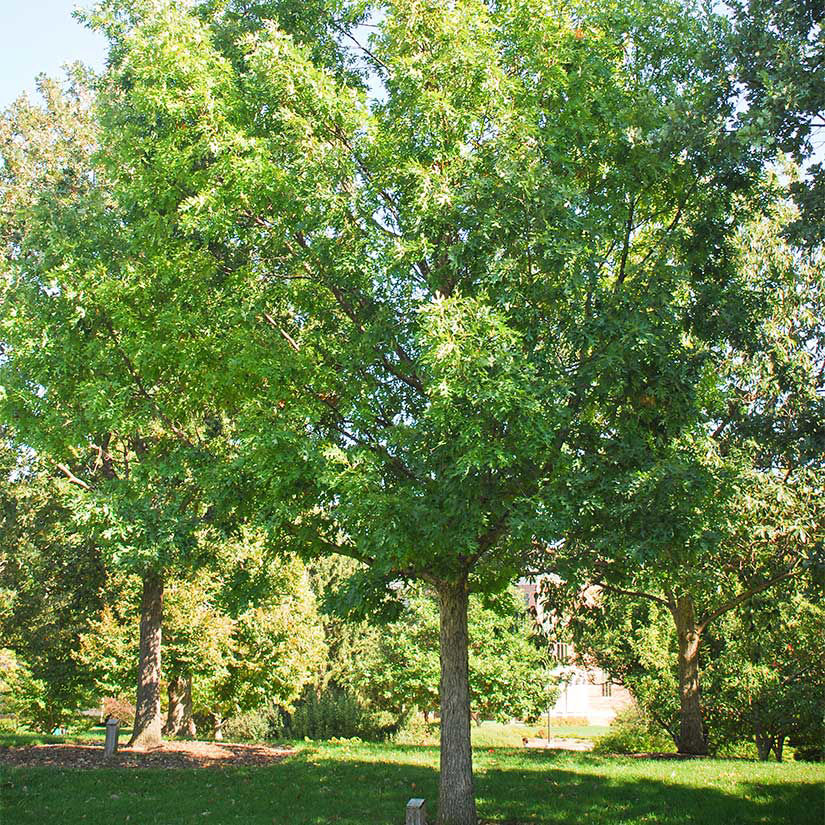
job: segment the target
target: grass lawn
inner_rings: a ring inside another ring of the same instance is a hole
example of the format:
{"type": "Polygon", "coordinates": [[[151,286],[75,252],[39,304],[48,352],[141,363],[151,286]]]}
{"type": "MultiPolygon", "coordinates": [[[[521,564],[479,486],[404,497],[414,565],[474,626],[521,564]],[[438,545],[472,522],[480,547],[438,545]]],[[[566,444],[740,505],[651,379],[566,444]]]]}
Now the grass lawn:
{"type": "MultiPolygon", "coordinates": [[[[252,825],[401,825],[407,800],[417,795],[427,798],[432,816],[437,790],[438,751],[434,748],[348,743],[338,745],[313,743],[302,745],[296,755],[272,766],[190,770],[118,769],[86,771],[28,767],[4,767],[0,776],[0,821],[5,825],[43,825],[57,823],[100,825],[193,825],[197,823],[252,825]]],[[[475,751],[477,799],[481,820],[507,825],[535,823],[607,825],[737,825],[794,823],[798,825],[822,825],[825,765],[758,763],[731,760],[658,761],[603,757],[579,753],[480,748],[475,751]]]]}
{"type": "MultiPolygon", "coordinates": [[[[531,725],[520,723],[512,723],[504,724],[491,721],[484,721],[479,725],[473,724],[471,732],[473,746],[478,748],[501,747],[521,748],[523,738],[542,738],[546,736],[546,727],[538,723],[531,725]]],[[[102,743],[105,733],[103,726],[96,726],[85,730],[79,730],[60,736],[30,732],[20,727],[15,733],[0,730],[0,747],[45,744],[72,743],[81,744],[94,742],[102,743]]],[[[606,726],[588,726],[584,725],[562,726],[554,726],[550,728],[552,738],[595,738],[604,734],[610,729],[606,726]]],[[[438,724],[433,724],[429,733],[413,744],[438,745],[438,724]]],[[[131,736],[131,729],[127,727],[120,727],[119,742],[124,745],[131,736]]]]}
{"type": "MultiPolygon", "coordinates": [[[[99,725],[88,729],[62,735],[54,735],[30,732],[19,729],[15,733],[5,732],[0,732],[0,747],[67,743],[78,744],[103,743],[105,736],[105,729],[99,725]]],[[[126,744],[131,736],[131,728],[120,727],[118,739],[120,744],[126,744]]]]}
{"type": "MultiPolygon", "coordinates": [[[[471,732],[473,746],[478,747],[521,747],[523,737],[530,738],[546,738],[547,727],[539,723],[531,725],[521,724],[502,724],[486,721],[478,725],[473,725],[471,732]]],[[[555,738],[571,738],[592,739],[607,733],[609,726],[589,726],[585,725],[559,726],[550,726],[550,737],[555,738]]]]}

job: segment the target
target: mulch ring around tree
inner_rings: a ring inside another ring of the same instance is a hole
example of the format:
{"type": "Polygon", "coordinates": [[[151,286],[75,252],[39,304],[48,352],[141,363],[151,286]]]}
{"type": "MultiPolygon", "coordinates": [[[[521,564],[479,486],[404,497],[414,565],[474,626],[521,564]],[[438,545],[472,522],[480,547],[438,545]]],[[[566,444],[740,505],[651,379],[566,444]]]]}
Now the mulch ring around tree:
{"type": "Polygon", "coordinates": [[[0,748],[0,765],[29,766],[42,766],[85,769],[114,768],[152,768],[171,769],[252,766],[264,766],[278,762],[294,754],[294,749],[230,743],[187,741],[164,742],[160,748],[146,751],[122,747],[110,758],[104,758],[102,745],[53,744],[0,748]]]}

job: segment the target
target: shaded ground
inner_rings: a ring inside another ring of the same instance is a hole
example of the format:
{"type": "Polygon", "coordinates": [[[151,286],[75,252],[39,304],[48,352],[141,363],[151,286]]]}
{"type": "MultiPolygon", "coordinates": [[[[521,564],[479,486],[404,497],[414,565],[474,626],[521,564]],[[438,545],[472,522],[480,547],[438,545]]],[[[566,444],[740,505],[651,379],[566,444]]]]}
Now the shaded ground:
{"type": "Polygon", "coordinates": [[[189,741],[168,741],[160,748],[149,751],[135,750],[121,746],[116,754],[110,759],[104,759],[102,745],[56,744],[42,744],[23,747],[0,747],[0,766],[41,766],[86,769],[111,768],[179,768],[264,766],[273,764],[294,753],[293,749],[258,745],[189,741]]]}

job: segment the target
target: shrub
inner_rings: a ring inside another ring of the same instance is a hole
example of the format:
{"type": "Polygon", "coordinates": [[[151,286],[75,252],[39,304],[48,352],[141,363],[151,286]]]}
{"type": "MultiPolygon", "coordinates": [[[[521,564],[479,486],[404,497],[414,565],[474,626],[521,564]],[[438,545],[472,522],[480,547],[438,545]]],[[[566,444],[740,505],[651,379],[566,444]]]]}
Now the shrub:
{"type": "Polygon", "coordinates": [[[411,713],[404,721],[392,738],[395,743],[401,745],[437,745],[439,740],[439,723],[425,720],[423,714],[417,713],[411,713]]]}
{"type": "Polygon", "coordinates": [[[818,745],[820,746],[805,747],[797,748],[794,754],[794,759],[798,761],[811,762],[821,762],[825,761],[825,747],[818,745]]]}
{"type": "Polygon", "coordinates": [[[281,719],[270,727],[270,733],[274,738],[311,739],[347,738],[358,737],[365,739],[376,737],[379,732],[376,723],[351,692],[334,687],[330,687],[319,693],[312,689],[307,689],[291,714],[281,711],[281,719]]]}
{"type": "Polygon", "coordinates": [[[135,714],[135,706],[127,700],[120,697],[110,697],[103,698],[102,704],[103,716],[104,721],[111,717],[117,719],[122,723],[130,723],[134,720],[135,714]]]}
{"type": "Polygon", "coordinates": [[[223,731],[225,738],[231,741],[254,742],[259,742],[269,738],[273,720],[272,712],[267,710],[257,710],[231,717],[224,722],[223,731]]]}
{"type": "Polygon", "coordinates": [[[673,742],[667,736],[636,708],[628,708],[617,715],[607,734],[597,738],[594,743],[594,752],[601,753],[639,753],[669,751],[673,750],[673,742]]]}

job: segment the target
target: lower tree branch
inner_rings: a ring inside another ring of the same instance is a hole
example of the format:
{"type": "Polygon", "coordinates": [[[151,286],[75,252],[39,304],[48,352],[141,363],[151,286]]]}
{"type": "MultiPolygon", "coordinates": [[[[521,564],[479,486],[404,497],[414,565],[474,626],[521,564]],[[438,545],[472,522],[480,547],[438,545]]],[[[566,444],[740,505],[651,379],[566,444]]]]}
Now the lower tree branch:
{"type": "Polygon", "coordinates": [[[799,572],[799,563],[797,560],[792,566],[781,573],[762,583],[752,587],[722,605],[698,623],[697,630],[701,634],[710,622],[727,612],[748,600],[753,596],[770,588],[782,581],[792,577],[799,572]]]}
{"type": "Polygon", "coordinates": [[[659,596],[642,591],[631,590],[622,588],[608,584],[602,581],[594,581],[592,584],[606,590],[623,595],[638,597],[647,599],[661,604],[671,610],[671,603],[665,599],[659,596]]]}

